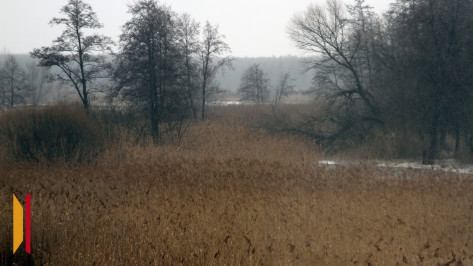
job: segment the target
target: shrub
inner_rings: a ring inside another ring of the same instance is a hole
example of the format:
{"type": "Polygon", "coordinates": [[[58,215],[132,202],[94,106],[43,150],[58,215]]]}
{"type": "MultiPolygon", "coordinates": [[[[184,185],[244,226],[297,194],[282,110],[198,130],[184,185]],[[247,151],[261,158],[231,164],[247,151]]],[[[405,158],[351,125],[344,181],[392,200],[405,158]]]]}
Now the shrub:
{"type": "Polygon", "coordinates": [[[90,161],[94,159],[99,152],[103,150],[103,134],[98,120],[82,108],[73,106],[58,105],[39,109],[25,109],[8,111],[0,115],[0,146],[3,153],[3,159],[12,159],[18,161],[52,161],[60,159],[68,161],[90,161]]]}

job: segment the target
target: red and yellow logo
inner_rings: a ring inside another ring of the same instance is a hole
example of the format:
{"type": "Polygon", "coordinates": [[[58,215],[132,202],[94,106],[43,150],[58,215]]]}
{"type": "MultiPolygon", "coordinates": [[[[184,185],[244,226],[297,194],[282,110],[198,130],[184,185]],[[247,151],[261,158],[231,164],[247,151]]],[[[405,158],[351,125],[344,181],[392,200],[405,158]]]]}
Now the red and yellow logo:
{"type": "Polygon", "coordinates": [[[28,194],[25,198],[25,219],[23,219],[23,206],[20,203],[13,193],[13,252],[14,254],[23,241],[23,220],[25,221],[25,251],[31,255],[31,205],[30,207],[31,194],[28,194]]]}

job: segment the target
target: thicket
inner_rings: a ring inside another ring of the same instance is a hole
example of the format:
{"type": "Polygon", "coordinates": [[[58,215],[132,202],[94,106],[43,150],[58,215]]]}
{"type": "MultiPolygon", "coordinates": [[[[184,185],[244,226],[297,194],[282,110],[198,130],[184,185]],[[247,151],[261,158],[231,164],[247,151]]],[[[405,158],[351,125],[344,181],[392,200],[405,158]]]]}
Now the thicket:
{"type": "Polygon", "coordinates": [[[295,16],[291,22],[289,29],[290,36],[297,46],[315,57],[309,60],[309,66],[317,71],[314,77],[314,90],[317,112],[306,115],[300,125],[279,118],[288,129],[309,135],[330,146],[343,139],[361,142],[369,135],[381,130],[389,134],[408,132],[412,139],[419,139],[422,144],[419,151],[425,163],[430,163],[440,155],[441,151],[452,151],[459,155],[463,145],[473,151],[472,140],[473,110],[470,104],[473,100],[473,59],[473,20],[471,16],[473,2],[466,0],[417,0],[411,1],[397,0],[383,16],[374,13],[364,0],[357,0],[354,5],[347,5],[337,0],[328,0],[325,5],[310,5],[305,13],[295,16]]]}
{"type": "Polygon", "coordinates": [[[52,161],[60,159],[68,161],[92,161],[104,148],[104,131],[97,118],[90,114],[82,108],[71,106],[58,105],[52,107],[33,109],[11,110],[0,114],[0,146],[1,154],[4,160],[29,161],[52,161]]]}
{"type": "MultiPolygon", "coordinates": [[[[109,107],[105,108],[91,108],[85,109],[79,106],[62,104],[52,106],[7,110],[0,113],[0,161],[22,161],[45,162],[59,161],[95,163],[97,158],[105,151],[123,152],[119,150],[124,146],[130,145],[135,146],[152,145],[153,139],[151,132],[151,123],[144,114],[133,109],[109,107]]],[[[161,143],[174,144],[180,143],[185,133],[193,122],[186,119],[161,124],[159,129],[162,133],[161,143]]]]}

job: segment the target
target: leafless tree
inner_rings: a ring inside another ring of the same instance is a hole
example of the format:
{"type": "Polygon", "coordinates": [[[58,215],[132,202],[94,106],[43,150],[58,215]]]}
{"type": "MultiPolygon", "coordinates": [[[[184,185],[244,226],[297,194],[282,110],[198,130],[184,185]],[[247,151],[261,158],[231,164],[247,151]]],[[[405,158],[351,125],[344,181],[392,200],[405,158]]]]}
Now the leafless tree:
{"type": "Polygon", "coordinates": [[[306,63],[317,73],[314,77],[316,96],[320,106],[324,106],[325,111],[316,115],[318,117],[310,117],[307,122],[324,123],[323,127],[332,129],[321,135],[317,134],[317,138],[328,139],[353,136],[354,131],[358,132],[357,136],[362,136],[364,131],[372,125],[382,124],[382,110],[377,102],[376,93],[378,86],[373,80],[377,67],[371,59],[375,57],[375,45],[380,22],[363,1],[356,1],[355,5],[348,8],[339,0],[327,0],[324,6],[315,4],[309,6],[303,14],[294,16],[288,27],[288,33],[296,45],[310,56],[306,63]],[[332,126],[326,126],[329,122],[332,126]]]}
{"type": "Polygon", "coordinates": [[[197,95],[200,87],[198,82],[199,78],[198,68],[199,66],[197,59],[200,48],[200,44],[198,39],[199,35],[199,23],[192,19],[189,14],[184,14],[180,16],[178,23],[180,32],[179,34],[181,47],[184,55],[184,66],[185,78],[184,83],[188,104],[192,111],[194,119],[197,119],[197,107],[195,103],[198,99],[197,95]]]}
{"type": "Polygon", "coordinates": [[[28,90],[28,99],[32,104],[36,106],[43,100],[47,93],[46,88],[47,85],[52,85],[49,78],[50,74],[49,70],[43,67],[38,67],[36,63],[32,62],[32,63],[27,64],[26,68],[25,79],[28,90]]]}
{"type": "Polygon", "coordinates": [[[11,108],[20,103],[24,103],[24,99],[26,90],[25,79],[25,72],[19,65],[17,61],[13,55],[8,55],[0,71],[0,77],[3,81],[3,85],[1,89],[1,102],[2,106],[9,107],[11,108]]]}
{"type": "Polygon", "coordinates": [[[295,86],[293,85],[294,79],[292,78],[291,77],[289,73],[284,73],[280,78],[278,83],[276,87],[276,91],[275,102],[276,105],[281,102],[282,97],[287,96],[292,93],[294,92],[294,88],[295,86]]]}
{"type": "Polygon", "coordinates": [[[365,117],[374,120],[378,120],[380,111],[369,87],[369,79],[365,77],[365,72],[367,68],[369,72],[368,61],[363,58],[365,55],[362,48],[367,45],[365,43],[368,39],[367,32],[363,32],[363,28],[358,28],[359,25],[350,18],[343,5],[339,0],[327,0],[325,7],[317,5],[311,5],[303,15],[295,16],[292,21],[289,28],[289,33],[291,38],[299,48],[309,53],[315,53],[321,55],[323,59],[311,62],[313,68],[322,70],[332,75],[325,75],[325,82],[329,85],[335,97],[350,100],[354,100],[359,99],[365,104],[371,114],[365,117]],[[338,75],[343,72],[343,79],[338,75]]]}
{"type": "Polygon", "coordinates": [[[243,101],[251,101],[259,104],[263,103],[267,101],[269,97],[269,87],[270,81],[267,77],[267,75],[261,68],[260,64],[252,64],[244,73],[242,77],[240,86],[239,91],[241,93],[243,101]]]}
{"type": "Polygon", "coordinates": [[[383,20],[371,11],[364,0],[356,0],[354,5],[345,7],[339,0],[328,0],[325,6],[311,5],[305,13],[294,17],[289,28],[289,34],[296,45],[310,55],[317,54],[321,57],[308,61],[316,71],[314,78],[318,99],[325,107],[325,111],[309,117],[303,124],[308,128],[309,121],[325,125],[332,130],[329,134],[317,133],[317,137],[324,139],[342,136],[345,131],[345,136],[353,136],[354,129],[369,129],[371,125],[381,125],[385,128],[397,129],[404,128],[420,134],[420,138],[425,140],[422,151],[424,162],[430,163],[436,158],[440,146],[445,149],[447,134],[453,134],[455,139],[455,151],[459,149],[462,133],[467,142],[473,143],[473,110],[472,106],[473,66],[473,20],[471,16],[473,9],[473,2],[468,0],[397,0],[385,15],[383,20]]]}
{"type": "Polygon", "coordinates": [[[6,100],[7,102],[7,91],[5,78],[5,74],[3,70],[3,65],[1,61],[0,63],[0,108],[6,107],[7,105],[6,100]]]}
{"type": "Polygon", "coordinates": [[[387,79],[387,84],[395,84],[391,89],[399,97],[397,101],[406,120],[417,125],[419,133],[427,139],[428,143],[423,153],[425,162],[431,162],[436,158],[440,146],[445,146],[445,139],[448,131],[452,132],[455,137],[455,150],[459,149],[461,131],[469,136],[473,126],[471,102],[473,98],[472,90],[473,82],[473,20],[471,16],[473,9],[473,2],[466,0],[426,0],[404,1],[398,0],[392,7],[387,15],[388,32],[389,40],[387,53],[392,64],[387,64],[387,72],[392,74],[387,79]]]}
{"type": "Polygon", "coordinates": [[[201,46],[200,59],[201,66],[200,73],[201,71],[200,79],[201,77],[202,98],[201,119],[205,122],[206,114],[206,104],[208,96],[208,89],[211,85],[217,72],[221,69],[227,67],[232,67],[233,56],[228,55],[231,51],[229,47],[224,40],[225,36],[220,34],[217,26],[212,26],[208,21],[203,29],[203,38],[201,46]]]}
{"type": "Polygon", "coordinates": [[[59,68],[60,72],[54,76],[56,79],[66,82],[74,87],[79,96],[84,107],[88,108],[90,104],[89,94],[98,88],[92,86],[97,79],[103,78],[108,65],[105,60],[104,52],[110,52],[110,46],[111,42],[109,38],[101,35],[96,34],[86,35],[85,31],[91,29],[97,29],[102,27],[90,5],[80,0],[70,0],[59,12],[65,16],[51,19],[50,25],[62,25],[66,27],[62,34],[54,41],[52,46],[35,49],[30,53],[34,58],[38,58],[40,66],[50,67],[55,66],[59,68]]]}
{"type": "Polygon", "coordinates": [[[151,134],[156,142],[161,137],[160,124],[164,122],[182,121],[187,114],[187,79],[185,65],[185,56],[182,50],[182,38],[179,34],[177,15],[168,8],[160,5],[154,0],[142,0],[129,7],[129,11],[133,17],[123,26],[123,32],[120,37],[120,50],[116,57],[113,78],[116,84],[113,91],[113,95],[119,95],[125,100],[131,102],[136,109],[141,109],[147,113],[151,123],[151,134]]]}

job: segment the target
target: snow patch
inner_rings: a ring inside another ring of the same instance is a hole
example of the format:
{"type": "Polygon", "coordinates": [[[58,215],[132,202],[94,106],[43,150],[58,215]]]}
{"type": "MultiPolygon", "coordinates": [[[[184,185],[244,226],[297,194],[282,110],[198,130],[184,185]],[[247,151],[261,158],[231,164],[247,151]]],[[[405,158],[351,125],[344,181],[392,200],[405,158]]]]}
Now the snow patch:
{"type": "MultiPolygon", "coordinates": [[[[443,166],[439,164],[425,165],[415,162],[399,162],[387,161],[385,162],[377,163],[375,167],[388,168],[414,169],[421,169],[437,171],[465,174],[473,174],[473,165],[468,168],[459,168],[455,167],[451,164],[447,166],[443,166]]],[[[343,165],[344,166],[358,164],[354,162],[346,162],[327,160],[319,160],[318,163],[320,165],[331,165],[329,166],[343,165]]]]}
{"type": "Polygon", "coordinates": [[[320,159],[319,164],[326,165],[333,165],[342,164],[334,161],[325,160],[321,160],[320,159]]]}
{"type": "Polygon", "coordinates": [[[451,166],[443,167],[442,166],[438,164],[428,165],[424,165],[419,163],[411,162],[396,163],[390,162],[385,162],[375,165],[378,167],[396,168],[415,169],[422,169],[438,171],[467,174],[473,174],[473,169],[471,168],[456,168],[451,166]]]}

